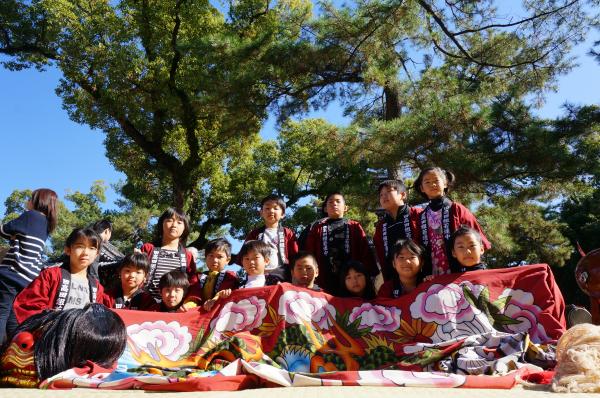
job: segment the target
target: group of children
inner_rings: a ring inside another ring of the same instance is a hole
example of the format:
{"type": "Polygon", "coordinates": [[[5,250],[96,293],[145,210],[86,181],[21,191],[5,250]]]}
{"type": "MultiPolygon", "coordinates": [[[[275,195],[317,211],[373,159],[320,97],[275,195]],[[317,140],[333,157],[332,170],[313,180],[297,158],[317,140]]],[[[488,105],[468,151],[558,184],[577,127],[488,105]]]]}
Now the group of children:
{"type": "Polygon", "coordinates": [[[449,199],[447,193],[454,179],[452,174],[439,168],[430,168],[422,171],[415,182],[415,189],[429,201],[424,208],[411,207],[406,203],[407,195],[405,185],[399,180],[384,181],[378,188],[380,204],[386,214],[377,224],[373,240],[375,253],[371,250],[366,234],[359,223],[344,217],[348,209],[343,195],[338,192],[327,195],[323,206],[326,216],[311,225],[300,245],[293,231],[282,225],[286,207],[282,198],[271,194],[262,200],[260,213],[265,225],[250,232],[236,259],[245,272],[238,273],[225,269],[232,261],[232,246],[227,240],[221,238],[210,241],[205,248],[206,272],[197,273],[193,252],[185,247],[190,228],[187,216],[177,209],[167,209],[158,219],[153,242],[144,244],[139,251],[120,258],[118,250],[108,243],[111,231],[110,223],[102,222],[91,228],[75,229],[66,240],[64,260],[60,266],[43,268],[41,258],[45,240],[56,226],[56,194],[47,188],[34,191],[26,212],[16,219],[0,227],[0,235],[9,240],[11,248],[0,263],[0,342],[30,315],[50,309],[82,308],[85,304],[96,302],[114,308],[171,312],[198,309],[210,311],[219,300],[229,297],[233,289],[258,287],[285,282],[301,287],[344,297],[358,297],[369,300],[378,297],[398,297],[413,290],[418,284],[439,275],[486,268],[481,262],[481,254],[490,246],[475,218],[466,207],[449,199]],[[373,280],[382,271],[384,282],[377,292],[373,280]],[[103,285],[112,285],[105,290],[103,285]]]}

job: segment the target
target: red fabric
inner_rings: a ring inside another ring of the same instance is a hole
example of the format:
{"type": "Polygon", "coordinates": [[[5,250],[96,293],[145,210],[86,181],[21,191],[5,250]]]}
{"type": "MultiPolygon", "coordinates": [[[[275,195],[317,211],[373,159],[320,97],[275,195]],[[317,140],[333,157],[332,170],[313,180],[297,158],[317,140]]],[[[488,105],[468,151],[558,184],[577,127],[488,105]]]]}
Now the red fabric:
{"type": "MultiPolygon", "coordinates": [[[[184,248],[186,257],[186,271],[190,285],[197,283],[198,279],[196,265],[194,261],[193,256],[191,252],[184,248]]],[[[141,252],[147,255],[149,263],[151,263],[154,249],[156,247],[151,243],[145,243],[141,248],[141,252]]]]}
{"type": "Polygon", "coordinates": [[[195,378],[168,384],[151,384],[143,385],[142,389],[150,391],[175,391],[179,392],[194,391],[235,391],[265,387],[265,381],[255,375],[247,375],[225,376],[218,375],[210,377],[195,378]]]}
{"type": "MultiPolygon", "coordinates": [[[[190,287],[186,296],[183,302],[193,302],[199,305],[203,304],[202,293],[202,288],[200,285],[200,277],[198,282],[190,287]]],[[[233,272],[228,270],[221,272],[225,272],[225,276],[220,286],[219,287],[219,291],[229,289],[236,289],[238,286],[238,280],[237,275],[233,272]]],[[[208,271],[203,274],[207,275],[208,271]]],[[[213,293],[215,294],[219,292],[218,291],[213,293]]]]}
{"type": "MultiPolygon", "coordinates": [[[[365,233],[361,225],[356,221],[352,220],[348,220],[348,224],[350,237],[350,258],[364,264],[371,274],[371,276],[376,276],[379,272],[375,259],[371,250],[365,233]]],[[[328,286],[325,278],[328,273],[326,269],[329,265],[327,264],[323,255],[322,239],[323,233],[323,229],[328,219],[324,219],[318,223],[312,228],[307,237],[306,250],[310,252],[316,257],[319,268],[319,274],[315,281],[317,285],[327,291],[335,290],[335,286],[328,286]]]]}
{"type": "MultiPolygon", "coordinates": [[[[395,272],[393,269],[393,264],[389,264],[386,262],[383,238],[383,224],[385,223],[385,219],[381,219],[376,223],[375,232],[373,238],[377,260],[385,277],[386,273],[385,268],[392,268],[391,272],[395,272]]],[[[409,214],[410,226],[412,234],[412,240],[416,242],[418,241],[419,233],[419,214],[423,211],[421,208],[409,207],[409,214]]],[[[394,247],[390,247],[389,250],[392,251],[394,247]]]]}
{"type": "MultiPolygon", "coordinates": [[[[285,253],[284,253],[287,260],[289,263],[290,259],[299,251],[296,235],[290,228],[284,227],[285,253]]],[[[265,229],[265,226],[263,226],[252,230],[245,238],[244,242],[251,240],[257,240],[260,233],[263,233],[265,229]]],[[[241,264],[241,259],[238,259],[238,264],[241,264]]]]}
{"type": "Polygon", "coordinates": [[[392,295],[394,288],[393,284],[393,280],[386,280],[381,286],[377,294],[377,298],[393,298],[393,295],[392,295]]]}
{"type": "MultiPolygon", "coordinates": [[[[24,290],[19,293],[15,299],[13,306],[14,312],[18,322],[21,323],[32,315],[39,313],[47,309],[54,309],[56,298],[61,285],[62,277],[62,267],[51,267],[43,270],[38,277],[31,282],[24,290]]],[[[106,299],[102,285],[96,280],[97,291],[96,294],[96,303],[106,304],[106,299]]]]}

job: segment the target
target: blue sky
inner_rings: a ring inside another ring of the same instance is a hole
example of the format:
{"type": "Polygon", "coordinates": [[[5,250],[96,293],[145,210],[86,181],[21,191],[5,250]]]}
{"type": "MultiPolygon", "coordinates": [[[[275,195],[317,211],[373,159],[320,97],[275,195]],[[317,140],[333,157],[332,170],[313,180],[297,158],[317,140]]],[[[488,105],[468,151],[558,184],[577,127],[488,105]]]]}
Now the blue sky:
{"type": "MultiPolygon", "coordinates": [[[[94,180],[103,180],[108,186],[125,178],[123,174],[116,171],[106,158],[103,143],[104,136],[102,132],[71,122],[54,91],[61,73],[53,68],[41,73],[35,70],[12,72],[0,68],[0,142],[3,170],[0,187],[0,215],[4,214],[4,201],[13,190],[46,187],[54,189],[62,199],[69,191],[87,192],[94,180]]],[[[600,104],[600,64],[587,54],[594,40],[600,40],[600,32],[592,31],[588,40],[573,51],[580,65],[567,75],[560,78],[557,92],[548,93],[545,105],[537,112],[544,117],[552,118],[562,115],[561,106],[566,102],[577,104],[600,104]]],[[[316,116],[325,118],[334,123],[342,121],[339,109],[333,106],[325,112],[319,112],[316,116]]],[[[268,120],[263,129],[263,136],[274,137],[276,133],[273,120],[268,120]]],[[[117,196],[113,190],[109,188],[107,206],[111,206],[117,196]]]]}

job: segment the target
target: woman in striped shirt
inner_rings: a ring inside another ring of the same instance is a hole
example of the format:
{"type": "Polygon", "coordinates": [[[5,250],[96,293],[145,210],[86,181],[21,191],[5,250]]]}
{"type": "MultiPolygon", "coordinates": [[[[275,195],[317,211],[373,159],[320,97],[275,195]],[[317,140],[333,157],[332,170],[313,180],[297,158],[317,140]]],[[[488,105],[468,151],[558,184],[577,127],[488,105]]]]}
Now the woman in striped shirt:
{"type": "Polygon", "coordinates": [[[32,192],[31,198],[27,203],[27,210],[17,218],[0,226],[0,236],[8,240],[10,248],[0,262],[0,343],[4,342],[8,334],[12,333],[18,326],[12,309],[14,298],[34,279],[38,276],[42,269],[42,257],[45,247],[45,243],[50,233],[55,229],[57,221],[57,194],[49,189],[38,189],[32,192]]]}

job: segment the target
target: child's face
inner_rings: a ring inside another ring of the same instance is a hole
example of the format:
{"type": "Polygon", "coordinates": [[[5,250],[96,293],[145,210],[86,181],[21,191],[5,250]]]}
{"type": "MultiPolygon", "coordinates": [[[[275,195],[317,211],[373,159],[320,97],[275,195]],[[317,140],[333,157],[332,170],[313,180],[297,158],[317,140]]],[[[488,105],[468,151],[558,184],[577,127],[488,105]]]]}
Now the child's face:
{"type": "Polygon", "coordinates": [[[423,178],[420,187],[422,192],[430,199],[436,199],[444,196],[444,191],[447,187],[446,179],[433,170],[426,173],[423,178]]]}
{"type": "Polygon", "coordinates": [[[403,248],[396,256],[394,259],[394,267],[401,279],[415,279],[421,268],[421,263],[420,258],[416,255],[410,252],[407,248],[403,248]]]}
{"type": "Polygon", "coordinates": [[[269,259],[266,259],[263,255],[258,252],[254,250],[250,250],[243,256],[242,260],[242,264],[244,269],[249,276],[255,276],[264,274],[265,266],[269,263],[269,259]]]}
{"type": "Polygon", "coordinates": [[[292,278],[294,285],[305,287],[309,288],[313,286],[315,278],[318,276],[318,270],[316,265],[311,257],[304,257],[296,261],[292,270],[292,278]]]}
{"type": "Polygon", "coordinates": [[[77,273],[87,269],[95,260],[98,255],[98,247],[96,247],[92,241],[82,237],[77,240],[69,247],[65,247],[64,251],[69,256],[71,273],[77,273]]]}
{"type": "Polygon", "coordinates": [[[327,199],[326,206],[326,211],[329,218],[336,219],[342,218],[347,210],[347,207],[343,196],[338,194],[334,194],[327,199]]]}
{"type": "Polygon", "coordinates": [[[172,240],[180,238],[183,233],[185,229],[185,224],[181,219],[175,218],[166,218],[163,222],[163,240],[172,240]]]}
{"type": "Polygon", "coordinates": [[[362,295],[366,288],[366,275],[362,273],[357,272],[353,269],[350,269],[348,273],[345,278],[345,285],[348,291],[355,296],[362,296],[362,295]]]}
{"type": "Polygon", "coordinates": [[[205,259],[207,267],[210,271],[214,271],[221,272],[229,262],[230,258],[225,251],[221,250],[212,250],[207,254],[205,259]]]}
{"type": "Polygon", "coordinates": [[[481,262],[481,256],[484,252],[484,249],[480,242],[472,233],[469,233],[464,235],[460,236],[455,239],[452,254],[462,266],[467,267],[475,266],[481,262]]]}
{"type": "Polygon", "coordinates": [[[120,269],[120,274],[121,284],[124,291],[140,287],[144,283],[146,275],[145,271],[143,269],[139,269],[133,265],[125,265],[120,269]]]}
{"type": "Polygon", "coordinates": [[[387,211],[393,211],[404,205],[406,198],[406,192],[399,193],[396,188],[384,186],[381,190],[379,194],[379,199],[381,207],[387,211]]]}
{"type": "Polygon", "coordinates": [[[284,211],[276,201],[266,201],[263,205],[260,211],[260,215],[264,221],[267,226],[277,224],[284,216],[284,211]]]}
{"type": "Polygon", "coordinates": [[[184,289],[180,287],[165,287],[161,289],[161,293],[162,301],[165,306],[170,309],[175,308],[180,304],[183,299],[184,293],[184,289]]]}

